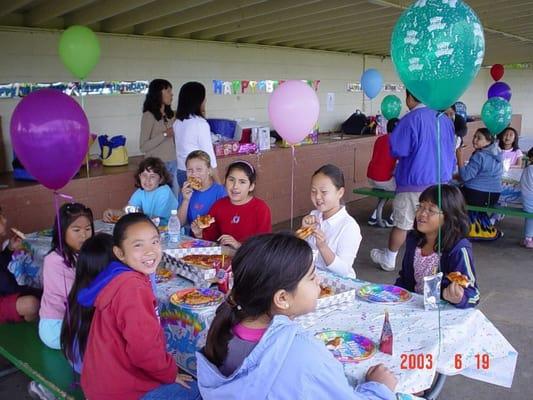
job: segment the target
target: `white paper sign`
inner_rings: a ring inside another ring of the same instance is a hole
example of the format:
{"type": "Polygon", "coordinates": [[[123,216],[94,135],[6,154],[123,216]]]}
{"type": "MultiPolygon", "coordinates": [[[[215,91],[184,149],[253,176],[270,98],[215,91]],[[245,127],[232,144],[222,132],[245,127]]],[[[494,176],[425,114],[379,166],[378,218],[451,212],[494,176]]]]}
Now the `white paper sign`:
{"type": "Polygon", "coordinates": [[[327,111],[330,112],[334,111],[335,99],[335,93],[327,93],[327,111]]]}

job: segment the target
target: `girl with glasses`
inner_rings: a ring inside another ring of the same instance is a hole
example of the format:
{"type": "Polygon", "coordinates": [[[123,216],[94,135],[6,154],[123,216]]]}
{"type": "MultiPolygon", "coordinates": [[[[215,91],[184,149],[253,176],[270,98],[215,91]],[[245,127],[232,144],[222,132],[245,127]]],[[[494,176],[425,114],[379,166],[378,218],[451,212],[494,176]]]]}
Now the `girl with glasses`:
{"type": "Polygon", "coordinates": [[[474,266],[471,243],[466,239],[469,223],[463,196],[458,188],[448,185],[441,185],[441,203],[439,208],[439,199],[438,185],[428,187],[420,196],[419,204],[416,210],[414,229],[408,234],[405,253],[396,285],[417,293],[422,294],[424,283],[423,278],[442,271],[444,276],[441,287],[443,298],[458,308],[474,307],[479,301],[480,295],[478,288],[474,266]],[[449,275],[454,272],[459,272],[468,283],[465,287],[450,280],[449,275]],[[440,229],[440,254],[438,244],[439,236],[440,229]]]}

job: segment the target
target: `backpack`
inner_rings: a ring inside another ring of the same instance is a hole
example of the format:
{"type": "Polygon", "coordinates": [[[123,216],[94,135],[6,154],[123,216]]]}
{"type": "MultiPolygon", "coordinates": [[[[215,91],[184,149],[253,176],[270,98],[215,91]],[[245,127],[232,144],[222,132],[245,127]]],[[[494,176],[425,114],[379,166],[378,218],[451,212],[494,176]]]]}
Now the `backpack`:
{"type": "Polygon", "coordinates": [[[368,119],[365,114],[360,111],[361,110],[356,110],[356,112],[350,116],[347,120],[342,123],[341,128],[342,132],[349,134],[359,135],[363,134],[363,130],[369,123],[368,119]]]}

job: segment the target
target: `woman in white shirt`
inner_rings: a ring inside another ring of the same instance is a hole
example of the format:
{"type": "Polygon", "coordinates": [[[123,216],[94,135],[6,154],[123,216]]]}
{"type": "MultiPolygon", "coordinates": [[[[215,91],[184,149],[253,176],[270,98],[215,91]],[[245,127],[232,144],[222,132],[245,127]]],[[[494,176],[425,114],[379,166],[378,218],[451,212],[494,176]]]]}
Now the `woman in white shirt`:
{"type": "Polygon", "coordinates": [[[345,189],[344,176],[342,171],[335,165],[327,164],[318,169],[313,175],[311,185],[311,199],[316,209],[302,219],[302,228],[313,227],[312,234],[306,239],[317,256],[314,264],[319,268],[326,269],[340,275],[355,278],[355,272],[353,266],[362,238],[359,226],[354,218],[350,216],[341,202],[345,189]]]}
{"type": "Polygon", "coordinates": [[[186,180],[186,159],[189,153],[198,150],[202,150],[210,156],[213,177],[216,182],[220,183],[217,168],[216,158],[211,138],[211,134],[209,125],[205,119],[206,92],[205,87],[200,82],[187,82],[180,88],[176,117],[173,127],[176,147],[177,173],[178,182],[181,188],[186,180]]]}

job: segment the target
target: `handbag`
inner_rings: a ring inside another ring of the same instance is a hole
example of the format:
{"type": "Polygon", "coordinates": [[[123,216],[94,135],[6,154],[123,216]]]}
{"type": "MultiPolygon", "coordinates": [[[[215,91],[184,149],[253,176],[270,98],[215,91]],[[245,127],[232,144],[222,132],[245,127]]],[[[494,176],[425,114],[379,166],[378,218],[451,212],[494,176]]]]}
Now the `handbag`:
{"type": "Polygon", "coordinates": [[[107,135],[99,135],[98,140],[101,150],[100,158],[102,159],[102,166],[122,166],[128,164],[128,155],[126,145],[126,138],[122,135],[118,135],[113,137],[109,140],[107,135]]]}

